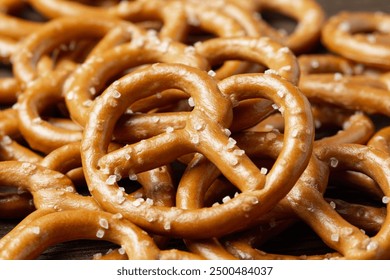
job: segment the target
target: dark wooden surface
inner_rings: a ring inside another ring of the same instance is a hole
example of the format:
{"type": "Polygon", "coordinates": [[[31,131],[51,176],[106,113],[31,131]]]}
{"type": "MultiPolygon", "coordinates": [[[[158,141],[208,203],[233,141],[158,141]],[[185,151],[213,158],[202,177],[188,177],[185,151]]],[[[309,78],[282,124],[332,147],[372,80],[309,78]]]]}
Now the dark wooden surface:
{"type": "MultiPolygon", "coordinates": [[[[90,259],[96,253],[103,253],[116,246],[108,242],[84,241],[75,241],[56,245],[47,250],[39,259],[90,259]]],[[[269,244],[265,249],[273,251],[274,253],[283,252],[279,249],[283,248],[284,253],[290,251],[299,253],[299,246],[309,243],[314,252],[321,253],[327,250],[326,246],[312,233],[310,229],[299,223],[299,229],[293,227],[290,232],[286,233],[269,244]],[[297,234],[298,230],[302,234],[302,226],[305,235],[299,236],[297,234]],[[291,246],[291,240],[296,245],[291,246]]],[[[324,9],[329,16],[343,10],[354,11],[375,11],[390,12],[390,0],[316,0],[324,9]]],[[[0,220],[0,237],[7,233],[19,220],[0,220]]],[[[0,66],[0,76],[7,75],[7,70],[5,66],[0,66]]],[[[377,122],[383,122],[384,120],[378,117],[377,122]]]]}

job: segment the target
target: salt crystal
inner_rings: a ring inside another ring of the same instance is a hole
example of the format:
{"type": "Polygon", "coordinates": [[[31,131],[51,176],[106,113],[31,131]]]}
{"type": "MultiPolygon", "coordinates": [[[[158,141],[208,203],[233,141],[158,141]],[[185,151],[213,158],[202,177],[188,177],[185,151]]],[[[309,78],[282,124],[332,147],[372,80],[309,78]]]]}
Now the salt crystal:
{"type": "Polygon", "coordinates": [[[32,227],[31,229],[34,234],[38,235],[40,232],[40,227],[38,226],[34,226],[36,227],[32,227]]]}
{"type": "Polygon", "coordinates": [[[188,103],[190,107],[194,107],[195,105],[194,101],[192,97],[191,96],[188,100],[188,103]]]}
{"type": "Polygon", "coordinates": [[[332,157],[331,159],[330,157],[330,166],[334,168],[336,168],[338,166],[338,162],[339,163],[337,158],[332,157]]]}
{"type": "Polygon", "coordinates": [[[331,235],[331,240],[335,242],[338,242],[339,240],[339,234],[335,233],[331,235]]]}
{"type": "Polygon", "coordinates": [[[104,238],[103,237],[105,233],[106,232],[102,229],[99,229],[96,234],[96,237],[100,238],[104,238]]]}
{"type": "Polygon", "coordinates": [[[230,200],[231,200],[230,196],[225,196],[222,200],[223,203],[225,203],[229,201],[230,200]]]}
{"type": "Polygon", "coordinates": [[[109,225],[107,219],[102,218],[99,220],[99,224],[102,228],[107,229],[109,228],[109,225]]]}
{"type": "Polygon", "coordinates": [[[115,184],[117,180],[115,179],[117,178],[116,175],[111,175],[107,178],[106,183],[106,184],[110,185],[114,185],[115,184]]]}
{"type": "Polygon", "coordinates": [[[216,72],[212,70],[209,70],[208,73],[209,76],[214,77],[216,76],[216,72]]]}
{"type": "Polygon", "coordinates": [[[233,138],[229,138],[228,141],[227,148],[230,149],[234,148],[237,142],[233,138]]]}

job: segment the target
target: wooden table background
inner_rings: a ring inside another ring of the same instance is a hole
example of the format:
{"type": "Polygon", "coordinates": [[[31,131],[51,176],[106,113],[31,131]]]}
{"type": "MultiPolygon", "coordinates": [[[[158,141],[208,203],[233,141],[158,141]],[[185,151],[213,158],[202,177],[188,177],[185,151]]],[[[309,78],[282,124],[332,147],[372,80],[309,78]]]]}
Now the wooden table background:
{"type": "MultiPolygon", "coordinates": [[[[293,227],[280,236],[277,237],[266,246],[265,250],[270,249],[275,253],[279,252],[301,254],[302,244],[311,248],[313,253],[322,253],[329,249],[313,234],[309,228],[299,223],[296,227],[293,227]]],[[[104,253],[109,249],[114,247],[112,243],[101,241],[76,241],[68,242],[51,247],[42,254],[39,259],[91,259],[94,253],[104,253]]],[[[324,9],[328,17],[342,10],[355,11],[375,11],[390,12],[390,0],[316,0],[324,9]]],[[[19,221],[15,220],[0,220],[0,237],[6,234],[19,221]]],[[[376,121],[379,123],[390,123],[385,117],[378,117],[376,121]]],[[[0,76],[7,75],[7,69],[0,65],[0,76]]],[[[289,24],[287,21],[281,24],[289,24]]]]}

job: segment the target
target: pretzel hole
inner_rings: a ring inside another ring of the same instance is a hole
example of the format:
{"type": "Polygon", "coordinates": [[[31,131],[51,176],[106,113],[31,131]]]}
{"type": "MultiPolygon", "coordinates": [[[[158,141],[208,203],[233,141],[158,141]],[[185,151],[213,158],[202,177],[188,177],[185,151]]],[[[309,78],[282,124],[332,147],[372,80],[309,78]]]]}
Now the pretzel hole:
{"type": "Polygon", "coordinates": [[[144,197],[142,193],[142,186],[137,180],[137,174],[132,174],[127,177],[122,178],[118,181],[117,182],[118,186],[128,194],[135,194],[133,195],[137,198],[144,197]]]}
{"type": "MultiPolygon", "coordinates": [[[[299,257],[303,259],[310,255],[322,255],[334,252],[331,248],[328,247],[322,240],[308,225],[301,221],[293,221],[292,225],[288,226],[284,230],[283,228],[269,238],[264,240],[260,238],[251,246],[270,254],[289,255],[299,257]]],[[[261,225],[264,230],[269,230],[271,231],[278,226],[278,221],[271,219],[268,224],[261,225]]],[[[282,219],[281,223],[289,224],[289,220],[283,221],[282,219]]]]}
{"type": "Polygon", "coordinates": [[[264,20],[271,26],[276,30],[277,30],[279,34],[283,36],[287,36],[293,33],[298,23],[294,18],[270,9],[265,9],[261,11],[261,18],[264,20]]]}
{"type": "Polygon", "coordinates": [[[216,35],[198,26],[192,25],[190,25],[189,30],[185,39],[184,43],[188,45],[194,45],[197,43],[205,41],[209,39],[217,37],[216,35]]]}
{"type": "Polygon", "coordinates": [[[16,17],[30,21],[37,22],[44,22],[47,20],[44,16],[40,14],[36,11],[29,5],[25,3],[21,3],[17,8],[19,8],[9,11],[8,11],[10,15],[12,15],[16,17]]]}
{"type": "MultiPolygon", "coordinates": [[[[324,196],[333,208],[346,220],[353,225],[359,228],[369,236],[373,236],[377,234],[385,220],[386,214],[385,206],[382,199],[383,199],[384,195],[378,193],[379,186],[374,191],[372,187],[363,188],[358,181],[355,185],[351,184],[347,181],[343,183],[343,178],[348,178],[348,172],[354,172],[356,171],[331,169],[329,180],[329,184],[325,192],[324,196]]],[[[365,175],[367,179],[371,179],[369,176],[365,175]]]]}
{"type": "Polygon", "coordinates": [[[12,68],[13,67],[9,64],[7,64],[1,63],[2,61],[0,60],[0,74],[0,78],[7,77],[13,77],[12,68]]]}
{"type": "Polygon", "coordinates": [[[85,40],[81,39],[76,40],[72,40],[61,44],[52,50],[50,52],[50,56],[53,60],[53,64],[56,65],[59,60],[60,62],[63,58],[65,59],[72,58],[75,62],[80,63],[84,62],[87,56],[90,52],[95,46],[98,42],[98,40],[87,39],[85,40]]]}
{"type": "Polygon", "coordinates": [[[204,205],[206,207],[211,207],[216,204],[222,204],[233,198],[238,194],[240,193],[240,190],[226,179],[226,178],[222,176],[216,180],[209,188],[206,192],[205,194],[204,205]]]}

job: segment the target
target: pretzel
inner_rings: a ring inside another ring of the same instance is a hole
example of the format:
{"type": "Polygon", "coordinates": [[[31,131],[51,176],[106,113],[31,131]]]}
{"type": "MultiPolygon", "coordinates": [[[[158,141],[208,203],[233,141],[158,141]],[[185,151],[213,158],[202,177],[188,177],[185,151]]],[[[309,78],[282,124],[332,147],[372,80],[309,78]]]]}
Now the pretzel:
{"type": "Polygon", "coordinates": [[[61,242],[73,240],[84,239],[106,240],[112,242],[121,246],[120,252],[127,255],[131,259],[136,259],[140,260],[145,259],[200,259],[196,255],[185,252],[181,252],[173,250],[166,250],[160,251],[151,238],[143,231],[125,219],[121,219],[118,215],[104,212],[80,209],[49,213],[45,212],[35,215],[34,219],[24,224],[22,228],[16,228],[17,235],[13,237],[13,231],[5,238],[7,242],[2,242],[1,247],[0,259],[32,259],[37,257],[48,247],[61,242]]]}
{"type": "Polygon", "coordinates": [[[387,62],[390,56],[390,50],[386,43],[382,43],[380,39],[377,40],[377,33],[388,34],[389,31],[387,26],[390,18],[388,14],[382,13],[358,12],[341,12],[328,20],[324,26],[322,33],[322,40],[325,46],[330,50],[352,60],[368,65],[386,69],[390,67],[387,62]],[[368,31],[368,34],[361,34],[368,31]]]}
{"type": "Polygon", "coordinates": [[[27,37],[25,41],[18,47],[22,50],[16,53],[13,60],[13,71],[15,76],[21,84],[21,88],[25,88],[27,84],[35,80],[37,76],[37,63],[40,57],[65,43],[82,38],[85,39],[85,34],[90,38],[102,37],[111,31],[114,27],[119,26],[124,28],[127,32],[122,33],[125,40],[134,35],[136,37],[139,30],[129,23],[120,22],[119,20],[111,19],[105,17],[98,21],[93,17],[83,16],[82,18],[76,17],[61,18],[48,22],[31,36],[27,37]],[[54,35],[59,33],[66,35],[59,37],[54,35]],[[57,38],[57,40],[52,40],[52,38],[57,38]]]}
{"type": "Polygon", "coordinates": [[[385,207],[378,207],[370,206],[354,203],[347,203],[346,201],[339,199],[333,199],[329,198],[326,200],[330,203],[334,204],[336,211],[347,221],[363,230],[369,234],[374,234],[378,233],[382,226],[385,220],[386,215],[386,211],[385,207]]]}
{"type": "Polygon", "coordinates": [[[371,119],[366,115],[361,112],[353,112],[341,110],[337,108],[322,106],[312,106],[313,115],[317,128],[320,129],[323,125],[325,127],[334,125],[341,128],[336,134],[320,138],[321,133],[317,132],[317,138],[315,142],[315,146],[343,143],[350,143],[365,144],[371,138],[375,131],[375,127],[371,119]]]}
{"type": "Polygon", "coordinates": [[[23,38],[36,31],[41,25],[40,23],[22,19],[20,18],[14,17],[6,14],[0,13],[0,34],[9,38],[18,40],[23,38]]]}
{"type": "Polygon", "coordinates": [[[17,114],[16,110],[12,109],[6,109],[0,112],[0,160],[16,160],[37,163],[43,158],[35,152],[18,143],[15,139],[18,140],[20,139],[20,132],[17,120],[17,114]]]}
{"type": "MultiPolygon", "coordinates": [[[[298,81],[299,71],[295,57],[291,52],[287,51],[280,45],[268,39],[259,39],[243,37],[239,39],[232,38],[219,38],[207,40],[201,44],[197,44],[196,51],[208,59],[211,65],[223,62],[223,60],[240,59],[265,64],[274,71],[281,70],[281,76],[294,83],[298,81]],[[262,49],[261,46],[268,46],[266,54],[262,49]],[[269,58],[277,56],[279,60],[272,60],[269,58]]],[[[164,131],[169,125],[175,129],[183,128],[186,118],[185,114],[164,114],[151,114],[138,116],[134,115],[121,119],[120,122],[121,131],[115,134],[115,139],[122,142],[125,138],[129,141],[136,140],[145,135],[146,131],[154,133],[158,133],[164,131]],[[140,130],[139,127],[146,127],[149,129],[140,130]],[[158,118],[158,122],[154,121],[158,118]],[[141,136],[137,137],[138,133],[141,136]]],[[[233,131],[240,129],[246,129],[256,124],[273,110],[271,104],[262,100],[254,102],[243,102],[234,108],[234,121],[232,125],[229,129],[233,131]],[[259,120],[254,117],[259,115],[259,120]]],[[[161,95],[150,101],[162,103],[171,101],[163,92],[161,95]]],[[[130,108],[136,111],[142,110],[132,105],[130,108]]],[[[178,94],[178,98],[183,98],[183,94],[178,94]]],[[[146,107],[150,110],[153,107],[146,107]]],[[[75,110],[77,113],[81,110],[75,110]]],[[[235,99],[231,101],[237,102],[235,99]]]]}
{"type": "MultiPolygon", "coordinates": [[[[204,158],[197,158],[193,160],[197,163],[184,174],[178,189],[178,203],[189,208],[197,208],[202,207],[205,200],[205,195],[207,190],[219,174],[213,165],[204,158]]],[[[256,152],[253,150],[266,150],[272,153],[278,153],[281,147],[282,138],[280,134],[275,133],[273,137],[269,137],[265,140],[265,133],[256,135],[251,132],[233,135],[238,142],[240,147],[243,147],[248,155],[252,157],[256,152]],[[251,139],[256,139],[256,143],[249,144],[247,137],[251,139]],[[276,137],[280,142],[274,141],[276,137]],[[263,139],[263,142],[258,141],[258,139],[263,139]]],[[[227,250],[227,248],[223,248],[217,240],[211,240],[203,241],[186,240],[186,244],[191,250],[208,258],[216,259],[227,258],[229,259],[240,258],[236,255],[232,256],[227,250]]],[[[308,169],[310,169],[315,179],[321,182],[325,175],[318,175],[321,171],[314,171],[316,166],[309,163],[308,169]]],[[[254,225],[259,219],[266,220],[269,216],[268,212],[265,214],[254,218],[254,225]]],[[[291,210],[289,211],[283,211],[283,219],[291,218],[291,210]]],[[[225,187],[218,184],[218,189],[225,187]]],[[[224,197],[222,201],[226,200],[228,197],[224,197]]],[[[275,207],[278,208],[280,203],[275,207]]],[[[273,213],[274,209],[269,212],[273,213]]]]}
{"type": "Polygon", "coordinates": [[[72,142],[80,141],[82,136],[80,129],[72,130],[55,126],[44,120],[40,113],[42,111],[49,106],[62,100],[62,85],[70,72],[74,70],[74,66],[70,65],[69,69],[62,69],[57,71],[51,72],[47,75],[41,77],[28,87],[20,97],[18,103],[18,109],[19,127],[22,134],[32,148],[45,153],[46,154],[55,149],[65,144],[72,142]],[[48,83],[48,76],[51,79],[51,83],[48,83]]]}
{"type": "Polygon", "coordinates": [[[383,88],[374,87],[369,85],[365,85],[360,82],[356,82],[353,77],[346,77],[342,75],[332,74],[312,74],[310,75],[302,75],[299,83],[299,87],[302,91],[312,102],[332,104],[346,109],[362,111],[371,114],[378,114],[389,115],[389,105],[388,90],[383,88]]]}
{"type": "MultiPolygon", "coordinates": [[[[321,149],[318,154],[319,159],[334,162],[334,157],[338,161],[338,165],[365,173],[376,181],[380,186],[385,195],[389,195],[388,186],[389,182],[386,176],[387,169],[386,160],[387,158],[385,154],[377,150],[356,144],[345,144],[337,146],[331,146],[321,149]],[[357,166],[353,166],[354,158],[359,158],[361,163],[357,166]],[[364,155],[362,160],[360,155],[364,155]]],[[[374,236],[370,238],[355,228],[345,223],[340,228],[346,227],[350,229],[334,233],[339,235],[335,236],[328,231],[326,236],[323,225],[312,225],[316,232],[322,236],[322,239],[331,244],[337,243],[341,245],[341,251],[345,258],[359,258],[363,259],[378,258],[388,258],[386,251],[387,245],[385,241],[387,233],[386,229],[387,225],[387,218],[383,224],[381,230],[374,236]],[[345,239],[343,234],[346,234],[345,239]],[[349,234],[352,230],[352,234],[349,234]]],[[[334,217],[329,220],[340,221],[339,217],[334,217]]],[[[336,229],[329,228],[332,232],[336,229]]]]}
{"type": "Polygon", "coordinates": [[[33,195],[34,205],[37,209],[54,209],[58,210],[75,209],[79,207],[95,210],[100,209],[96,202],[90,198],[79,195],[75,190],[72,182],[64,175],[58,172],[54,171],[33,163],[14,161],[2,161],[0,164],[1,168],[0,175],[0,179],[3,185],[18,188],[29,192],[33,195]]]}
{"type": "Polygon", "coordinates": [[[106,7],[98,6],[90,6],[80,3],[74,3],[73,1],[57,0],[53,1],[39,0],[29,0],[28,2],[41,13],[46,16],[51,18],[55,18],[67,16],[83,16],[87,14],[96,17],[111,17],[125,19],[133,22],[137,22],[149,20],[158,20],[163,22],[160,33],[163,37],[167,37],[176,40],[181,40],[185,31],[186,26],[182,24],[185,19],[185,15],[181,3],[177,1],[172,3],[165,1],[163,5],[160,0],[122,2],[115,5],[106,7]]]}
{"type": "Polygon", "coordinates": [[[71,77],[71,81],[67,86],[65,90],[66,94],[66,100],[72,120],[83,126],[85,125],[87,116],[93,101],[94,95],[98,94],[106,81],[128,69],[150,63],[163,62],[181,63],[207,70],[208,65],[206,61],[198,55],[188,50],[186,46],[180,43],[167,40],[161,40],[152,33],[149,36],[143,37],[129,44],[122,45],[102,53],[98,59],[92,58],[86,62],[85,67],[81,66],[71,77]],[[137,60],[133,59],[137,56],[137,60]]]}
{"type": "Polygon", "coordinates": [[[262,36],[264,31],[262,28],[262,23],[258,18],[253,16],[251,9],[245,6],[245,3],[236,1],[229,1],[221,0],[210,2],[205,1],[201,1],[189,0],[185,0],[181,2],[190,3],[193,5],[203,5],[210,9],[215,9],[222,13],[223,13],[234,19],[236,21],[243,27],[247,36],[262,36]]]}
{"type": "MultiPolygon", "coordinates": [[[[207,233],[194,231],[188,232],[184,226],[189,220],[188,215],[195,215],[198,220],[199,227],[209,226],[210,220],[218,224],[226,224],[226,221],[218,220],[218,216],[222,214],[224,208],[238,208],[237,203],[230,203],[219,206],[220,211],[204,209],[189,211],[182,211],[178,209],[159,209],[143,204],[134,208],[134,203],[123,194],[119,196],[114,181],[112,186],[105,182],[111,174],[118,174],[122,176],[137,173],[165,164],[179,156],[198,149],[216,163],[230,180],[242,188],[249,189],[262,188],[264,176],[256,169],[251,169],[252,163],[248,162],[245,155],[240,156],[239,162],[233,164],[233,168],[247,175],[245,179],[235,176],[231,178],[232,173],[226,171],[232,169],[232,154],[223,152],[218,155],[208,154],[212,150],[219,150],[215,148],[206,148],[209,144],[224,147],[228,142],[228,138],[222,133],[223,127],[217,128],[222,124],[229,124],[231,111],[220,111],[222,106],[217,110],[209,105],[200,105],[211,99],[219,98],[218,104],[226,103],[217,89],[211,78],[205,73],[186,66],[157,64],[132,73],[122,79],[115,85],[110,86],[97,102],[90,114],[94,116],[94,120],[90,119],[85,129],[85,139],[97,140],[105,142],[109,135],[104,135],[106,129],[101,130],[96,128],[95,121],[102,122],[101,116],[106,121],[114,123],[123,111],[119,106],[126,108],[129,104],[116,103],[115,109],[116,115],[110,113],[110,119],[103,115],[102,106],[97,104],[113,100],[112,92],[120,92],[121,96],[118,100],[125,99],[134,87],[144,88],[147,83],[139,81],[138,75],[144,76],[146,74],[161,79],[166,83],[158,83],[159,88],[153,88],[153,91],[143,89],[143,96],[170,86],[174,79],[166,79],[165,73],[171,73],[167,76],[175,75],[176,79],[186,78],[185,83],[180,82],[180,88],[191,93],[195,103],[199,105],[194,108],[190,115],[197,116],[201,110],[204,117],[190,117],[184,129],[168,132],[141,142],[127,146],[99,159],[100,155],[104,155],[104,150],[96,151],[97,146],[89,141],[82,141],[82,157],[86,172],[86,176],[91,193],[98,201],[102,199],[101,192],[108,193],[103,197],[110,202],[103,205],[109,209],[122,212],[124,216],[146,228],[159,233],[169,232],[174,235],[196,235],[198,239],[199,234],[220,235],[220,230],[231,231],[231,223],[224,228],[217,226],[207,233]],[[213,131],[221,131],[220,135],[215,135],[212,139],[220,139],[221,143],[207,143],[207,139],[211,139],[206,133],[210,133],[210,127],[216,125],[203,118],[211,115],[220,123],[213,131]],[[157,160],[149,156],[154,149],[165,151],[163,157],[157,160]],[[148,211],[149,220],[155,220],[152,224],[136,213],[140,211],[148,211]],[[191,133],[192,137],[179,140],[183,133],[191,133]],[[208,98],[195,95],[201,89],[202,95],[209,95],[208,98]],[[197,90],[188,90],[194,85],[196,80],[197,90]],[[201,144],[204,140],[206,147],[198,145],[198,136],[201,144]],[[162,149],[158,147],[168,142],[168,146],[162,149]],[[109,162],[116,162],[115,169],[109,162]],[[208,212],[218,213],[210,217],[208,212]],[[182,78],[178,77],[176,71],[180,72],[182,78]],[[204,124],[200,130],[198,127],[200,123],[204,124]],[[108,175],[95,175],[102,172],[108,175]],[[126,160],[126,155],[130,155],[130,159],[126,160]],[[160,216],[160,219],[152,217],[156,215],[160,216]],[[195,139],[196,145],[190,144],[195,139]],[[255,179],[248,182],[249,177],[255,179]],[[142,161],[142,166],[136,164],[142,161]],[[101,171],[96,171],[98,165],[101,171]],[[185,145],[179,143],[184,140],[185,145]],[[144,158],[145,151],[148,156],[144,158]],[[203,85],[199,83],[201,78],[203,85]],[[133,84],[135,80],[139,84],[133,84]],[[134,151],[138,151],[136,157],[134,151]],[[120,197],[121,203],[117,202],[120,197]],[[175,217],[180,213],[180,217],[175,217]],[[246,169],[241,168],[245,165],[246,169]]],[[[247,204],[247,196],[243,193],[237,201],[242,200],[234,218],[241,215],[249,215],[252,209],[241,212],[242,206],[247,204]]],[[[307,143],[306,149],[310,150],[311,135],[309,130],[296,138],[307,143]]],[[[286,85],[280,87],[288,96],[290,91],[295,91],[286,85]]],[[[299,97],[299,101],[303,106],[308,105],[299,97]]],[[[310,125],[311,120],[305,116],[305,120],[310,125]]],[[[303,110],[298,110],[297,114],[305,114],[303,110]]],[[[284,104],[289,108],[293,103],[284,104]]],[[[102,127],[112,127],[106,123],[102,127]]],[[[227,103],[225,110],[230,107],[227,103]]]]}
{"type": "Polygon", "coordinates": [[[389,145],[389,135],[390,127],[383,127],[383,128],[376,132],[370,139],[367,144],[368,146],[373,147],[382,151],[386,153],[388,153],[390,152],[389,145]]]}
{"type": "Polygon", "coordinates": [[[266,27],[266,34],[275,40],[287,46],[295,53],[301,53],[306,52],[314,48],[314,46],[318,43],[320,36],[322,27],[325,21],[325,14],[321,6],[318,5],[315,1],[309,0],[302,0],[293,2],[286,0],[268,1],[256,0],[252,0],[254,9],[253,11],[261,13],[268,10],[280,13],[286,15],[291,18],[295,19],[298,23],[295,29],[290,35],[284,36],[275,30],[267,24],[263,24],[263,28],[266,27]]]}
{"type": "Polygon", "coordinates": [[[332,73],[338,73],[346,75],[361,74],[362,69],[357,65],[351,61],[343,57],[332,54],[325,53],[327,54],[303,54],[298,57],[298,61],[300,69],[302,74],[309,74],[332,73]]]}
{"type": "Polygon", "coordinates": [[[33,205],[31,195],[27,193],[17,194],[19,193],[0,193],[0,216],[3,220],[4,218],[9,219],[18,219],[23,218],[36,209],[33,205]]]}
{"type": "MultiPolygon", "coordinates": [[[[295,55],[287,48],[272,40],[267,37],[258,38],[244,37],[239,38],[218,38],[208,40],[196,46],[196,51],[206,58],[209,61],[210,65],[217,65],[226,60],[231,60],[238,59],[260,64],[274,71],[287,80],[297,85],[299,78],[299,67],[295,55]]],[[[217,75],[217,78],[222,79],[227,77],[217,75]]]]}
{"type": "MultiPolygon", "coordinates": [[[[341,253],[341,256],[331,255],[331,257],[341,257],[349,259],[356,258],[362,259],[375,258],[387,258],[386,253],[382,249],[389,245],[381,242],[386,239],[386,219],[381,229],[374,237],[370,238],[362,233],[359,229],[349,224],[338,215],[328,202],[320,198],[324,190],[323,182],[326,182],[323,177],[329,175],[329,168],[339,168],[346,169],[350,168],[367,174],[379,183],[385,194],[389,191],[387,190],[386,163],[386,156],[378,150],[371,149],[359,144],[340,144],[338,145],[328,145],[316,150],[315,154],[317,155],[318,159],[312,158],[311,163],[317,162],[315,167],[312,171],[316,170],[316,177],[309,174],[307,169],[304,174],[308,174],[308,178],[303,175],[286,198],[290,206],[297,215],[308,223],[322,239],[326,244],[341,253]],[[360,155],[365,155],[360,160],[360,166],[352,166],[356,161],[353,157],[360,157],[360,155]],[[368,166],[377,167],[376,169],[368,168],[368,166]],[[322,223],[317,223],[318,219],[321,219],[322,223]],[[313,185],[319,189],[313,188],[313,185]],[[312,201],[316,201],[315,205],[312,201]]],[[[249,136],[256,142],[255,146],[253,141],[249,146],[254,147],[253,152],[249,149],[247,153],[253,155],[266,146],[270,147],[271,143],[267,142],[261,143],[258,139],[266,139],[247,135],[246,138],[237,138],[238,141],[242,140],[249,141],[249,136]]],[[[268,153],[272,153],[273,148],[262,151],[268,153]]],[[[329,257],[328,254],[323,257],[329,257]]]]}

